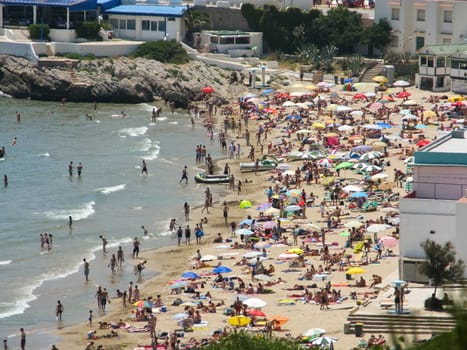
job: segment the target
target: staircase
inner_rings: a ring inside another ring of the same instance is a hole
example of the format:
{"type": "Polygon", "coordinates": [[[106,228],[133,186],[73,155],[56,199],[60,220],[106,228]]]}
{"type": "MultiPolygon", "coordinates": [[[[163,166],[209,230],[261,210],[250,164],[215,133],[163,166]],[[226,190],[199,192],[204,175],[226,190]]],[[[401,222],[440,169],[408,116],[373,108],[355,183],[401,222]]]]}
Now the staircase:
{"type": "Polygon", "coordinates": [[[15,29],[13,30],[14,36],[14,40],[18,42],[29,42],[31,41],[29,37],[29,30],[27,29],[15,29]]]}
{"type": "Polygon", "coordinates": [[[350,333],[355,332],[355,323],[363,323],[363,332],[367,334],[376,334],[380,333],[400,335],[430,335],[436,333],[450,332],[455,327],[456,323],[454,319],[447,313],[438,312],[436,313],[419,315],[413,314],[382,314],[358,313],[348,316],[347,320],[350,325],[350,333]]]}
{"type": "Polygon", "coordinates": [[[48,57],[51,57],[55,56],[53,50],[52,51],[52,47],[48,42],[46,45],[46,52],[48,57]]]}
{"type": "Polygon", "coordinates": [[[69,60],[68,59],[65,63],[71,79],[72,84],[77,84],[79,83],[78,79],[75,74],[74,68],[74,64],[73,61],[69,60]]]}
{"type": "Polygon", "coordinates": [[[379,61],[374,63],[377,63],[365,71],[364,71],[360,77],[359,81],[362,82],[375,82],[371,79],[374,77],[382,74],[383,70],[384,63],[379,61]]]}

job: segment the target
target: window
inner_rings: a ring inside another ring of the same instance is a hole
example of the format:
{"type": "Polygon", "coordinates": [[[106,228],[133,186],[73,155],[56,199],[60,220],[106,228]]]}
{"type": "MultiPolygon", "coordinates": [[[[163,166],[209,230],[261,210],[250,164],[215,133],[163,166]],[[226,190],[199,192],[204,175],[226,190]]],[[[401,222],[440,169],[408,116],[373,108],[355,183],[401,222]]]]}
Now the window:
{"type": "Polygon", "coordinates": [[[168,16],[167,21],[175,21],[175,18],[173,17],[169,17],[168,16]]]}
{"type": "Polygon", "coordinates": [[[416,37],[416,50],[418,50],[424,46],[425,45],[425,41],[424,37],[416,37]]]}
{"type": "Polygon", "coordinates": [[[459,68],[463,70],[466,70],[467,68],[467,63],[459,62],[459,68]]]}
{"type": "Polygon", "coordinates": [[[125,30],[126,28],[126,21],[125,19],[121,19],[120,21],[119,19],[119,29],[121,29],[125,30]]]}
{"type": "Polygon", "coordinates": [[[119,28],[118,23],[119,23],[118,19],[111,18],[109,21],[109,22],[113,29],[117,29],[119,28]]]}
{"type": "Polygon", "coordinates": [[[390,42],[391,47],[397,48],[398,46],[399,48],[399,36],[395,35],[393,35],[391,39],[391,44],[390,42]]]}
{"type": "Polygon", "coordinates": [[[127,30],[135,30],[136,28],[136,21],[134,20],[129,20],[131,19],[127,20],[127,30]]]}
{"type": "Polygon", "coordinates": [[[157,31],[158,29],[158,24],[157,26],[158,22],[156,21],[151,21],[151,31],[157,31]]]}
{"type": "Polygon", "coordinates": [[[443,87],[444,85],[444,77],[437,77],[436,80],[436,87],[439,88],[443,87]]]}
{"type": "Polygon", "coordinates": [[[432,68],[434,66],[434,62],[433,57],[428,57],[428,67],[432,68]]]}
{"type": "Polygon", "coordinates": [[[452,43],[452,39],[450,38],[443,38],[442,41],[443,44],[450,44],[452,43]]]}
{"type": "Polygon", "coordinates": [[[459,67],[459,61],[455,60],[452,60],[451,63],[451,68],[458,69],[459,67]]]}
{"type": "Polygon", "coordinates": [[[150,29],[150,21],[146,20],[143,20],[142,23],[142,31],[149,31],[150,29]]]}
{"type": "Polygon", "coordinates": [[[452,14],[453,16],[452,10],[445,10],[444,13],[444,23],[452,23],[452,14]]]}
{"type": "Polygon", "coordinates": [[[236,37],[236,40],[235,40],[237,44],[250,44],[250,37],[236,37]]]}
{"type": "Polygon", "coordinates": [[[163,32],[167,31],[166,30],[166,22],[164,21],[159,21],[158,24],[158,31],[163,32]]]}
{"type": "Polygon", "coordinates": [[[218,44],[218,37],[214,36],[211,36],[210,39],[210,43],[214,44],[218,44]]]}
{"type": "Polygon", "coordinates": [[[228,37],[230,36],[225,37],[223,36],[221,37],[220,38],[219,43],[222,44],[234,44],[234,37],[228,37]]]}
{"type": "Polygon", "coordinates": [[[424,22],[425,20],[425,9],[417,9],[417,21],[424,22]]]}
{"type": "Polygon", "coordinates": [[[427,57],[425,56],[421,56],[420,59],[420,65],[422,66],[426,66],[427,64],[427,57]]]}
{"type": "Polygon", "coordinates": [[[397,21],[399,20],[400,10],[399,8],[392,8],[391,11],[391,20],[395,20],[397,21]]]}
{"type": "Polygon", "coordinates": [[[443,68],[441,67],[445,67],[445,58],[443,57],[441,58],[437,58],[436,63],[436,67],[443,68]]]}

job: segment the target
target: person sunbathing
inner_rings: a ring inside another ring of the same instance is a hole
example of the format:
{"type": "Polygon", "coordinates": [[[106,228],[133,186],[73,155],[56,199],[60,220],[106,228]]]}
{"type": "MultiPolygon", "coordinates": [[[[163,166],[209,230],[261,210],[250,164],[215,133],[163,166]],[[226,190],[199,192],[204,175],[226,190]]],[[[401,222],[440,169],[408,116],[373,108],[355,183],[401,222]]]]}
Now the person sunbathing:
{"type": "Polygon", "coordinates": [[[374,274],[373,273],[373,277],[372,282],[369,287],[371,288],[375,286],[377,284],[383,283],[382,282],[382,277],[378,275],[374,274]]]}
{"type": "Polygon", "coordinates": [[[360,280],[356,282],[356,287],[366,287],[366,280],[362,277],[364,276],[360,277],[360,280]]]}

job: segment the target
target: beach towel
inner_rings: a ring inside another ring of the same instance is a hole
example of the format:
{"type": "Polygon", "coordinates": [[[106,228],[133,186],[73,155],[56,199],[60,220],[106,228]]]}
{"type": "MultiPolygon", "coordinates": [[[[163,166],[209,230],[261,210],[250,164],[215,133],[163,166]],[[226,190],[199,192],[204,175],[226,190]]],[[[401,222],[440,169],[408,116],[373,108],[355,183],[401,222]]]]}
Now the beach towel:
{"type": "Polygon", "coordinates": [[[331,286],[334,287],[349,287],[350,285],[351,284],[344,282],[340,282],[342,283],[332,283],[331,286]]]}
{"type": "Polygon", "coordinates": [[[296,300],[292,299],[281,299],[283,300],[279,300],[278,304],[281,305],[294,305],[296,304],[296,300]]]}

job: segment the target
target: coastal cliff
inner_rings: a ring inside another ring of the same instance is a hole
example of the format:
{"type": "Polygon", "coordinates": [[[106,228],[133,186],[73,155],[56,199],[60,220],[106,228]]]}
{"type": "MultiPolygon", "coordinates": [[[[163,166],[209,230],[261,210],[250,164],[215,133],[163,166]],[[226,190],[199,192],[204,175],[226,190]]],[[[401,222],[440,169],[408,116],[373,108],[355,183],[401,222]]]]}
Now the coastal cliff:
{"type": "Polygon", "coordinates": [[[183,65],[164,64],[157,61],[139,58],[131,59],[126,57],[116,58],[107,58],[77,61],[72,65],[49,67],[41,66],[19,57],[0,55],[0,90],[4,93],[16,98],[30,98],[35,100],[56,101],[88,102],[131,103],[151,102],[160,99],[173,101],[177,107],[186,107],[190,101],[202,98],[202,87],[209,86],[214,88],[216,96],[222,100],[227,100],[236,87],[241,88],[237,82],[235,87],[229,84],[231,72],[215,66],[209,66],[201,62],[193,61],[183,65]]]}

